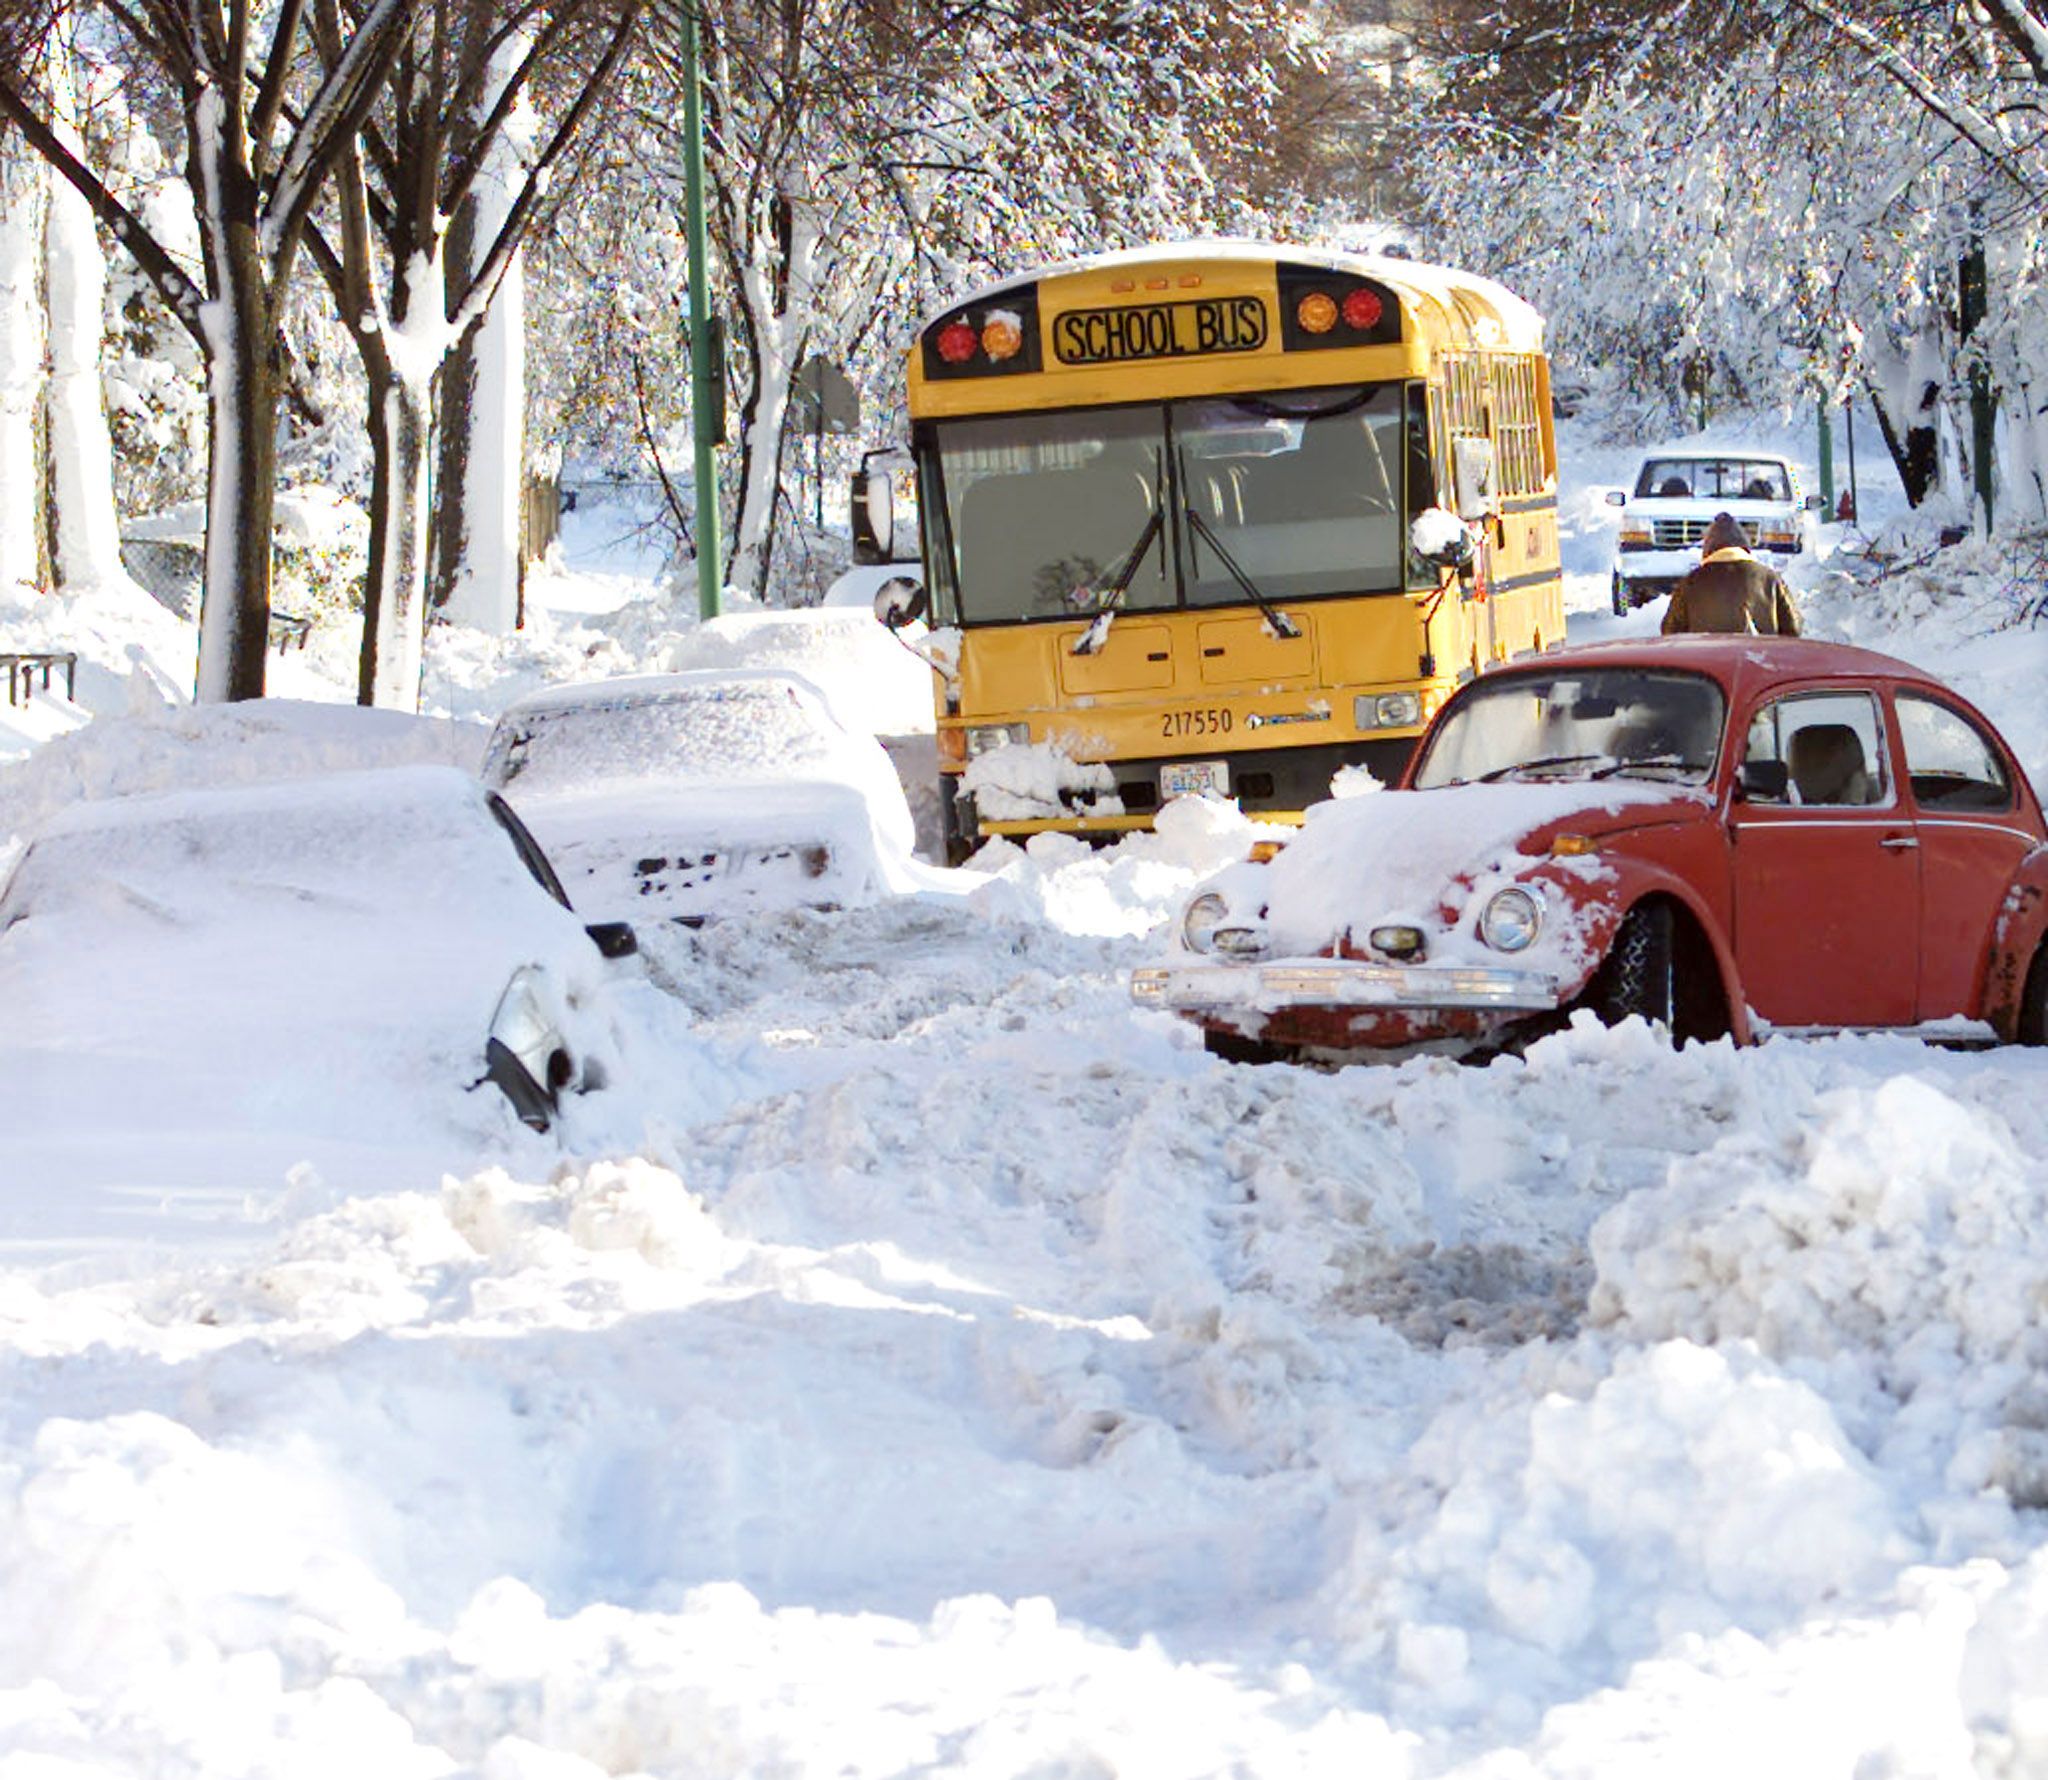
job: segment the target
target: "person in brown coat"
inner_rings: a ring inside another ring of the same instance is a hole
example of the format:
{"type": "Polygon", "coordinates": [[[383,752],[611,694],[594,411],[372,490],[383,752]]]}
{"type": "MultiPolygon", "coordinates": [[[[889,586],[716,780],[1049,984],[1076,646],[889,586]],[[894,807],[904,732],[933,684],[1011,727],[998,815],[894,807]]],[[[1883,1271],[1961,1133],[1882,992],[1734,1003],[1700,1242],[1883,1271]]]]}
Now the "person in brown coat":
{"type": "Polygon", "coordinates": [[[1663,633],[1712,632],[1797,636],[1800,632],[1797,608],[1789,588],[1779,575],[1750,552],[1742,526],[1726,512],[1715,515],[1702,538],[1702,561],[1675,588],[1661,627],[1663,633]]]}

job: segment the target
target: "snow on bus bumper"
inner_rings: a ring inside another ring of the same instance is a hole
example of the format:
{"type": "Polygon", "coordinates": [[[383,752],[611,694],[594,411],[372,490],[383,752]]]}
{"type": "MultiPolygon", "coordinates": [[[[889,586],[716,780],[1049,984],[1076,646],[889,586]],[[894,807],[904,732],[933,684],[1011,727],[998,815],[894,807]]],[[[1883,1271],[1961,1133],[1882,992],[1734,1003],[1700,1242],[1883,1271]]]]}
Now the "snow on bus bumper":
{"type": "Polygon", "coordinates": [[[1562,1005],[1558,982],[1547,973],[1501,967],[1436,965],[1395,966],[1348,960],[1330,959],[1258,964],[1197,964],[1145,967],[1133,971],[1130,993],[1137,1004],[1183,1013],[1271,1012],[1297,1008],[1548,1011],[1562,1005]]]}

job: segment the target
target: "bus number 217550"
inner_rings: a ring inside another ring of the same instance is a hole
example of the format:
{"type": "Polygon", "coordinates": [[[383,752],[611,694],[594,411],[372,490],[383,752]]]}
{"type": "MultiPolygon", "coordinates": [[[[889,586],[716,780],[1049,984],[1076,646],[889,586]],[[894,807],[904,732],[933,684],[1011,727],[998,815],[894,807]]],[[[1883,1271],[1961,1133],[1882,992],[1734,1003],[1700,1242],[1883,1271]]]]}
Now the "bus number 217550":
{"type": "Polygon", "coordinates": [[[1229,734],[1234,726],[1234,713],[1228,709],[1172,710],[1162,714],[1161,738],[1170,740],[1188,737],[1229,734]]]}

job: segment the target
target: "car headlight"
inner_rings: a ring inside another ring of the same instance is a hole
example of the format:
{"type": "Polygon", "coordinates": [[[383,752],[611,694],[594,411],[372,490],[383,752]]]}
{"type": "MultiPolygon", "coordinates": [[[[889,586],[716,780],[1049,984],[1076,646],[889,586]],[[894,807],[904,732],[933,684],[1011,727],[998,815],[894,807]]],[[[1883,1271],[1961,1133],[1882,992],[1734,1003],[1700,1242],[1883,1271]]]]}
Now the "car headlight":
{"type": "Polygon", "coordinates": [[[1537,938],[1542,922],[1542,906],[1536,895],[1524,888],[1510,887],[1497,892],[1486,905],[1479,923],[1480,938],[1494,950],[1512,953],[1525,949],[1537,938]]]}
{"type": "Polygon", "coordinates": [[[1419,693],[1410,691],[1376,695],[1361,695],[1354,700],[1354,723],[1358,729],[1414,727],[1422,721],[1422,705],[1419,693]]]}
{"type": "Polygon", "coordinates": [[[1003,725],[971,726],[966,730],[966,749],[970,759],[1004,746],[1029,744],[1030,735],[1028,723],[1016,723],[1003,725]]]}
{"type": "Polygon", "coordinates": [[[1212,950],[1214,930],[1229,914],[1229,905],[1225,897],[1215,892],[1206,892],[1192,899],[1184,912],[1182,922],[1182,941],[1189,951],[1206,954],[1212,950]]]}

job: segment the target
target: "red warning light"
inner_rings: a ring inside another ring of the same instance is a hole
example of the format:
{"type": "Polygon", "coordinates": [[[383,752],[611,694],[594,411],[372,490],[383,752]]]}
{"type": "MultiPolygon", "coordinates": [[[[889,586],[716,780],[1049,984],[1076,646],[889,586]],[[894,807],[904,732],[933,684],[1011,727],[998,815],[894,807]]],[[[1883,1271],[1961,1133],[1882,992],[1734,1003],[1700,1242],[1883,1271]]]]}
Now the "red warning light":
{"type": "Polygon", "coordinates": [[[1374,328],[1382,319],[1383,305],[1378,295],[1369,289],[1360,288],[1352,291],[1345,298],[1342,305],[1342,315],[1347,326],[1358,331],[1374,328]]]}

